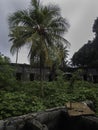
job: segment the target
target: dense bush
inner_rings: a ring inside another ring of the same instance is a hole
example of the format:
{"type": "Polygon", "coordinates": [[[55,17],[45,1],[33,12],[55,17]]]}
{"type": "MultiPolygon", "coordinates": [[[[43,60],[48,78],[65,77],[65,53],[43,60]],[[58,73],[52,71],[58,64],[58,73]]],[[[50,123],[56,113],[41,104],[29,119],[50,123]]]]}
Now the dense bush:
{"type": "Polygon", "coordinates": [[[98,89],[97,84],[95,86],[94,84],[82,81],[76,81],[74,84],[74,88],[73,93],[69,94],[67,91],[67,90],[69,83],[70,82],[65,82],[60,80],[60,83],[59,81],[47,82],[43,82],[44,93],[44,97],[41,96],[41,91],[40,82],[36,81],[32,82],[16,82],[16,84],[12,87],[10,87],[10,86],[6,88],[6,87],[2,90],[0,92],[0,110],[1,114],[0,115],[0,119],[9,117],[13,116],[22,115],[28,113],[35,112],[33,111],[38,111],[53,107],[65,105],[65,103],[69,101],[69,100],[76,101],[92,100],[94,103],[95,104],[97,113],[98,113],[98,96],[97,98],[98,93],[98,89]]]}
{"type": "Polygon", "coordinates": [[[41,99],[36,96],[30,95],[29,95],[25,92],[7,92],[4,91],[0,92],[0,110],[1,114],[0,118],[2,118],[0,119],[12,116],[15,116],[25,114],[27,113],[36,111],[45,109],[45,108],[41,99]]]}
{"type": "Polygon", "coordinates": [[[12,67],[9,65],[10,61],[10,59],[8,57],[4,56],[0,53],[0,89],[8,86],[13,86],[13,85],[15,81],[15,79],[13,75],[14,71],[12,67]]]}

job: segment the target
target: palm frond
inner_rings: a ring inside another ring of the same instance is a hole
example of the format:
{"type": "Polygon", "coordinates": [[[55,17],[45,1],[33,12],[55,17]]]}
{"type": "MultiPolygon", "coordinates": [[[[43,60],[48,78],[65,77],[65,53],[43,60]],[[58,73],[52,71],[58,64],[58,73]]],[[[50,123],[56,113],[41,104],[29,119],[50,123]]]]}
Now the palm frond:
{"type": "Polygon", "coordinates": [[[42,57],[41,60],[43,65],[49,62],[47,61],[49,60],[53,61],[53,57],[55,60],[58,56],[56,58],[56,54],[57,56],[59,52],[59,56],[64,57],[63,56],[66,51],[64,51],[64,47],[70,46],[70,43],[63,37],[66,31],[67,33],[69,26],[68,21],[61,16],[60,8],[56,5],[48,4],[50,5],[44,5],[44,7],[40,1],[41,0],[31,0],[31,5],[29,9],[21,10],[17,11],[10,16],[9,15],[8,23],[9,21],[10,32],[9,37],[10,37],[9,41],[12,42],[11,51],[11,53],[15,54],[13,53],[15,52],[23,46],[28,43],[29,44],[30,42],[30,47],[28,56],[34,63],[34,61],[38,61],[39,63],[40,57],[42,57]]]}
{"type": "Polygon", "coordinates": [[[40,5],[40,0],[31,0],[31,4],[34,9],[38,9],[40,5]]]}

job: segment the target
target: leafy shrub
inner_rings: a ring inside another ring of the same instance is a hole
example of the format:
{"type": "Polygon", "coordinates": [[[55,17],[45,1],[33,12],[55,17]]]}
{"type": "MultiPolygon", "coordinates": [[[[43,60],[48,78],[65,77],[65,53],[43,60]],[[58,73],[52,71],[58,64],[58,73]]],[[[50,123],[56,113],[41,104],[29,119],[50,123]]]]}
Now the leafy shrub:
{"type": "Polygon", "coordinates": [[[1,114],[0,118],[2,118],[0,119],[12,116],[22,115],[28,113],[30,113],[36,111],[45,109],[45,106],[44,108],[43,103],[41,99],[36,96],[30,95],[30,96],[25,93],[13,92],[14,93],[8,92],[2,91],[4,92],[0,92],[0,110],[1,114]]]}
{"type": "Polygon", "coordinates": [[[44,95],[44,97],[41,96],[41,90],[40,83],[39,81],[29,82],[15,82],[15,84],[12,88],[12,86],[8,86],[8,87],[1,90],[0,93],[0,110],[1,114],[0,115],[0,119],[1,119],[13,116],[22,115],[28,113],[35,112],[33,111],[38,111],[53,107],[65,105],[65,103],[71,100],[72,101],[78,101],[91,100],[95,103],[96,109],[97,114],[98,112],[98,96],[97,98],[98,92],[98,84],[95,85],[87,82],[80,81],[76,81],[74,85],[74,88],[73,93],[69,94],[67,92],[67,88],[69,84],[69,82],[63,82],[61,86],[60,84],[62,81],[57,80],[59,81],[47,82],[43,81],[44,95]],[[59,85],[58,83],[59,82],[59,85]]]}
{"type": "Polygon", "coordinates": [[[13,75],[13,68],[9,65],[10,61],[11,60],[7,57],[0,54],[0,88],[3,88],[8,86],[12,86],[14,83],[15,79],[13,75]]]}

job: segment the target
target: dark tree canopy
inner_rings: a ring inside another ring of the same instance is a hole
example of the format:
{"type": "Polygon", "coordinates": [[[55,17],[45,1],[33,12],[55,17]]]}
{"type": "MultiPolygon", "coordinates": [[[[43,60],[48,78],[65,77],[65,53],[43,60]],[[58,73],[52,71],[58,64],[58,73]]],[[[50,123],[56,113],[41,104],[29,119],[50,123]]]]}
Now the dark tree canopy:
{"type": "Polygon", "coordinates": [[[83,45],[83,47],[82,47],[73,55],[72,60],[73,65],[84,67],[85,66],[90,67],[94,67],[98,66],[98,18],[97,18],[94,23],[93,28],[93,32],[95,32],[95,37],[92,41],[88,41],[88,43],[83,45]]]}
{"type": "Polygon", "coordinates": [[[98,18],[97,18],[94,23],[93,28],[93,33],[94,31],[97,36],[98,34],[98,18]]]}

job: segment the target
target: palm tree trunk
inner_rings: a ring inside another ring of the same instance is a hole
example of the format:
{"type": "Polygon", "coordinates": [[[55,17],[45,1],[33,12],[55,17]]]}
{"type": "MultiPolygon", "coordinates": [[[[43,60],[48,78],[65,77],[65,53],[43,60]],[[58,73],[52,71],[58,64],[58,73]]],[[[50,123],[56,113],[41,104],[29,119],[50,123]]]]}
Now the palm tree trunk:
{"type": "Polygon", "coordinates": [[[42,57],[40,53],[40,79],[41,91],[41,96],[44,97],[44,88],[43,83],[43,79],[42,76],[43,78],[42,71],[42,57]]]}
{"type": "Polygon", "coordinates": [[[16,58],[16,65],[18,61],[18,49],[17,47],[16,58]]]}

